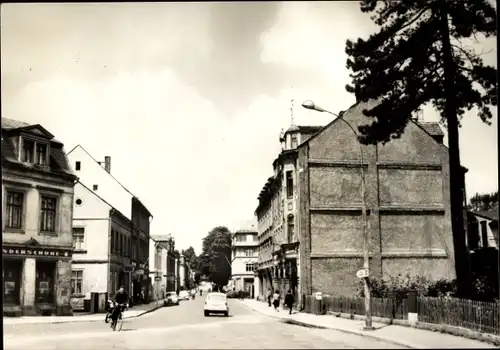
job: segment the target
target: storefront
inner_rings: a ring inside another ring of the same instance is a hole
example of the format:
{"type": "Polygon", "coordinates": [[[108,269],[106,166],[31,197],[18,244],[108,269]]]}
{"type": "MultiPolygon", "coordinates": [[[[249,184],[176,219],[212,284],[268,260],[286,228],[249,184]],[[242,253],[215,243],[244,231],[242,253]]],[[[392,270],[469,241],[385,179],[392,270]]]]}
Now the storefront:
{"type": "Polygon", "coordinates": [[[70,305],[71,263],[71,248],[63,249],[55,247],[48,247],[40,246],[34,239],[30,245],[23,246],[4,244],[2,248],[3,254],[3,292],[4,302],[3,309],[4,315],[11,316],[34,315],[73,315],[70,305]]]}

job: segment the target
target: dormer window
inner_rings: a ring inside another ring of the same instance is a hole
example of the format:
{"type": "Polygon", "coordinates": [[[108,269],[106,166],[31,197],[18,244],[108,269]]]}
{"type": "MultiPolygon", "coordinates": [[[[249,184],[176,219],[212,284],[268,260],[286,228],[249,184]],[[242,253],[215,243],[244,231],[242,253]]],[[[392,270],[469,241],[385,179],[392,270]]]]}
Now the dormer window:
{"type": "Polygon", "coordinates": [[[46,165],[47,161],[47,145],[38,143],[36,145],[36,164],[41,165],[46,165]]]}
{"type": "Polygon", "coordinates": [[[292,149],[297,148],[298,143],[297,136],[298,135],[292,135],[291,138],[291,147],[292,149]]]}
{"type": "Polygon", "coordinates": [[[22,162],[44,166],[48,164],[48,144],[46,143],[23,138],[22,141],[22,145],[21,160],[22,162]]]}
{"type": "Polygon", "coordinates": [[[22,161],[28,163],[33,163],[34,161],[34,150],[35,144],[33,141],[29,140],[23,139],[22,156],[22,161]]]}

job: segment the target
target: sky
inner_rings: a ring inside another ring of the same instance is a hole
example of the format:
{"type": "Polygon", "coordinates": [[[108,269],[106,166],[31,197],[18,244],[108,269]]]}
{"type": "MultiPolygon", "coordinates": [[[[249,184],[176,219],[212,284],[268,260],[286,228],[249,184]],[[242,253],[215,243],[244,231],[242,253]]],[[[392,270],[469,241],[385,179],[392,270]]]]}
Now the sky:
{"type": "MultiPolygon", "coordinates": [[[[173,234],[178,250],[193,246],[198,254],[201,249],[201,239],[215,226],[226,226],[234,232],[253,218],[259,192],[272,172],[272,162],[280,152],[279,137],[281,129],[289,127],[292,113],[297,125],[324,125],[330,121],[330,115],[306,111],[300,107],[301,101],[309,99],[334,112],[347,109],[356,101],[345,89],[350,74],[346,69],[345,40],[368,36],[377,29],[368,16],[360,12],[358,2],[331,2],[160,3],[143,3],[1,4],[1,52],[2,116],[42,125],[63,142],[67,152],[80,143],[96,159],[112,158],[112,174],[145,203],[154,216],[151,226],[151,235],[173,234]]],[[[466,180],[468,198],[475,194],[498,190],[497,120],[495,108],[493,124],[487,127],[472,111],[463,118],[460,139],[462,164],[469,169],[466,180]]],[[[481,44],[492,51],[483,57],[487,63],[496,64],[496,43],[495,39],[481,44]]],[[[425,107],[423,121],[438,121],[439,117],[431,107],[425,107]]]]}

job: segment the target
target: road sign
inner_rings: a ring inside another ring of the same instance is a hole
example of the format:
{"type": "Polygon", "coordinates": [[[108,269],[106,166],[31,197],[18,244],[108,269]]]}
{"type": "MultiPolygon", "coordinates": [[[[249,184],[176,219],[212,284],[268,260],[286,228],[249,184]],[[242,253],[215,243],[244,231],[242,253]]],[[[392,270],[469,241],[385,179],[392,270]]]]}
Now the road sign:
{"type": "Polygon", "coordinates": [[[156,276],[155,279],[155,281],[161,281],[162,277],[160,276],[156,276]]]}
{"type": "Polygon", "coordinates": [[[361,279],[361,278],[365,278],[369,276],[369,272],[368,269],[361,269],[356,272],[356,276],[361,279]]]}

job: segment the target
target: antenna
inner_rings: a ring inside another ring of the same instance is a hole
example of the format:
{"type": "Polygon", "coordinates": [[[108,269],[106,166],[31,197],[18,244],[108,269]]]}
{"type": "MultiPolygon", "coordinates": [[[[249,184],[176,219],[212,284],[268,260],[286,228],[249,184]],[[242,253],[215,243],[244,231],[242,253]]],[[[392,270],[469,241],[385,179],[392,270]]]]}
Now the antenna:
{"type": "Polygon", "coordinates": [[[291,125],[295,125],[294,120],[294,105],[293,92],[293,88],[294,87],[290,86],[291,95],[292,97],[290,101],[291,105],[290,106],[290,111],[291,125]]]}

